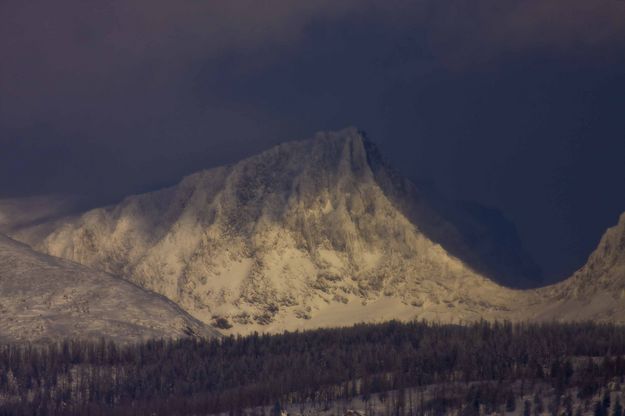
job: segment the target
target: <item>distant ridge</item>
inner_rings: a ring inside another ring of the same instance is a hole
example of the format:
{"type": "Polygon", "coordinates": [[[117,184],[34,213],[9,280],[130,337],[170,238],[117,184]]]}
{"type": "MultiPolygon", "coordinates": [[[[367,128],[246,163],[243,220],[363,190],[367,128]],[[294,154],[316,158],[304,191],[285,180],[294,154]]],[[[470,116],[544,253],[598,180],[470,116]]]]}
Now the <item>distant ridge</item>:
{"type": "Polygon", "coordinates": [[[542,318],[564,321],[571,320],[590,320],[600,322],[617,322],[625,325],[625,213],[623,213],[615,226],[608,229],[602,237],[597,247],[589,257],[588,262],[568,279],[556,285],[541,290],[551,299],[546,310],[541,313],[542,318]]]}

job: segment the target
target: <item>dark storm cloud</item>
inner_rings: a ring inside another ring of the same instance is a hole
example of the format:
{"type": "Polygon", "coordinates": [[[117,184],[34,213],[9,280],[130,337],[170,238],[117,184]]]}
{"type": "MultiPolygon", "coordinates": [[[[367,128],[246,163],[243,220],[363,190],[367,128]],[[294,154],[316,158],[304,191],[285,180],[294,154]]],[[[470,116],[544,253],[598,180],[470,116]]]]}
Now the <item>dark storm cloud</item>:
{"type": "Polygon", "coordinates": [[[128,0],[124,1],[4,1],[0,2],[0,197],[46,193],[80,193],[100,202],[167,184],[197,169],[236,160],[279,141],[308,136],[316,130],[356,125],[368,131],[395,165],[414,179],[432,183],[452,198],[472,199],[501,208],[518,224],[529,247],[550,274],[565,274],[581,263],[601,233],[625,207],[625,198],[619,190],[625,182],[625,169],[618,155],[625,153],[625,127],[620,109],[625,107],[625,2],[616,0],[569,0],[279,1],[128,0]]]}
{"type": "MultiPolygon", "coordinates": [[[[272,1],[260,3],[256,1],[216,2],[195,0],[178,2],[146,0],[104,2],[66,0],[57,2],[41,1],[5,1],[2,6],[0,47],[3,63],[0,69],[4,111],[18,120],[23,117],[29,121],[33,112],[53,117],[68,110],[49,104],[66,104],[66,100],[75,100],[87,105],[83,112],[91,111],[89,99],[105,100],[128,94],[129,88],[142,105],[150,101],[150,94],[170,93],[161,98],[175,99],[192,63],[200,59],[218,59],[228,54],[247,58],[238,64],[248,70],[256,70],[258,65],[280,58],[283,48],[295,48],[310,24],[319,21],[340,23],[346,17],[371,23],[373,31],[406,30],[419,26],[425,32],[423,40],[438,59],[466,67],[478,61],[521,51],[544,48],[556,53],[587,52],[596,47],[603,48],[615,42],[621,43],[624,35],[625,2],[613,0],[587,2],[582,0],[440,1],[403,2],[349,1],[334,2],[328,1],[302,2],[272,1]]],[[[132,108],[133,101],[125,104],[132,108]]]]}
{"type": "MultiPolygon", "coordinates": [[[[102,173],[119,174],[128,181],[125,191],[147,182],[172,181],[171,174],[179,175],[199,149],[208,158],[190,166],[216,163],[228,156],[228,144],[234,138],[259,139],[258,124],[268,128],[279,123],[259,108],[229,108],[207,96],[198,107],[193,81],[196,62],[201,62],[205,70],[220,71],[212,63],[231,53],[250,54],[259,49],[292,45],[307,20],[313,17],[330,18],[341,11],[341,7],[326,8],[324,2],[291,4],[286,2],[270,2],[259,8],[255,2],[146,1],[93,2],[75,1],[53,2],[2,2],[0,42],[2,61],[0,68],[0,116],[4,156],[25,161],[18,164],[3,164],[3,194],[80,189],[86,176],[94,180],[102,173]],[[49,161],[44,165],[57,164],[57,176],[39,182],[35,177],[26,181],[34,187],[24,187],[19,177],[38,176],[39,165],[25,162],[40,159],[29,152],[41,153],[43,141],[51,155],[62,154],[66,156],[49,161]],[[116,168],[112,172],[78,171],[66,165],[65,159],[100,153],[102,145],[108,149],[102,163],[116,168]]],[[[258,52],[243,65],[249,70],[267,54],[258,52]]],[[[114,192],[120,182],[112,178],[99,184],[114,192]]]]}

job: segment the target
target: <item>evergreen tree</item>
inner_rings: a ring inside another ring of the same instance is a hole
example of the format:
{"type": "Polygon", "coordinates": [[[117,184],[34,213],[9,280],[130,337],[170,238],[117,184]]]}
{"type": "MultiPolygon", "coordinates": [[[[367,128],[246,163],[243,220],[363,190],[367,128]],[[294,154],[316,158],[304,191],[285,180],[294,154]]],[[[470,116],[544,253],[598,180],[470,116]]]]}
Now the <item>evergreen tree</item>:
{"type": "Polygon", "coordinates": [[[281,416],[282,412],[282,407],[280,402],[278,401],[276,401],[273,407],[272,414],[272,416],[281,416]]]}
{"type": "Polygon", "coordinates": [[[612,413],[613,416],[622,416],[623,414],[623,409],[619,398],[617,398],[614,404],[613,410],[612,413]]]}
{"type": "Polygon", "coordinates": [[[600,401],[596,401],[594,405],[594,416],[606,416],[607,414],[606,410],[602,402],[600,401]]]}
{"type": "Polygon", "coordinates": [[[606,412],[607,414],[607,410],[610,408],[611,402],[610,394],[609,390],[606,389],[604,392],[602,399],[602,405],[604,409],[606,412]]]}
{"type": "Polygon", "coordinates": [[[531,416],[532,408],[531,402],[528,400],[524,400],[523,416],[531,416]]]}
{"type": "Polygon", "coordinates": [[[506,401],[505,408],[507,412],[514,412],[516,409],[516,399],[513,392],[509,390],[506,396],[506,401]]]}

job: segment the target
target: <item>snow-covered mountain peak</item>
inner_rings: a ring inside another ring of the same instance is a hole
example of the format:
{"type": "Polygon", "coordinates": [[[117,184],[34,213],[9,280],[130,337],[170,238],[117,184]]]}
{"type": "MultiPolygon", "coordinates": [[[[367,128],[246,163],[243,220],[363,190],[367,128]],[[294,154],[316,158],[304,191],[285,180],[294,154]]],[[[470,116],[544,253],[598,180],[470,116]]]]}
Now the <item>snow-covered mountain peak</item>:
{"type": "MultiPolygon", "coordinates": [[[[323,312],[337,308],[389,308],[411,317],[417,316],[448,320],[478,319],[488,313],[505,310],[509,293],[475,272],[431,237],[433,229],[441,237],[455,236],[453,227],[446,223],[417,195],[419,191],[385,165],[375,147],[356,129],[350,128],[337,132],[318,133],[311,139],[282,144],[230,166],[211,169],[188,176],[177,185],[160,191],[128,197],[119,204],[91,211],[55,225],[51,233],[30,242],[40,250],[122,276],[128,276],[133,282],[169,297],[201,320],[224,326],[234,325],[239,332],[257,329],[315,326],[330,318],[323,312]]],[[[352,317],[359,321],[363,312],[352,317]]]]}

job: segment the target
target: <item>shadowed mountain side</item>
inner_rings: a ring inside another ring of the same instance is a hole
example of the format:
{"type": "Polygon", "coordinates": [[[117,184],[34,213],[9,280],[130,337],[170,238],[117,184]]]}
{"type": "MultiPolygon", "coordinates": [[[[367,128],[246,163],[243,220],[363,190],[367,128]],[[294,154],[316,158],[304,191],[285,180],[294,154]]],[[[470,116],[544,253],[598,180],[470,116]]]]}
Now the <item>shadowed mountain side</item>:
{"type": "Polygon", "coordinates": [[[507,287],[520,288],[538,287],[542,282],[542,272],[523,247],[515,226],[496,209],[488,208],[475,203],[463,201],[457,202],[447,200],[430,188],[418,186],[395,171],[384,160],[377,148],[372,142],[365,140],[368,162],[379,184],[398,209],[418,227],[428,238],[440,244],[451,254],[457,257],[478,272],[507,287]]]}

